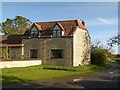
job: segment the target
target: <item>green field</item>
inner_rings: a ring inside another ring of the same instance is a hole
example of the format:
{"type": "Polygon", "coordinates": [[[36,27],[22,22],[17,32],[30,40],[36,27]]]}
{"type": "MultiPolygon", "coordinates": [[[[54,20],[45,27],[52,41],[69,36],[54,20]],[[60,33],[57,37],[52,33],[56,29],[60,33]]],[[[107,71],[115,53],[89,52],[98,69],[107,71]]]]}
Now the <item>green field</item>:
{"type": "Polygon", "coordinates": [[[48,66],[41,65],[37,66],[23,67],[19,68],[21,67],[17,68],[6,68],[2,69],[2,84],[5,85],[18,83],[29,82],[31,81],[40,80],[54,78],[62,77],[71,75],[75,75],[83,73],[91,72],[93,71],[105,69],[106,67],[97,66],[95,65],[83,66],[73,67],[57,66],[48,66]]]}

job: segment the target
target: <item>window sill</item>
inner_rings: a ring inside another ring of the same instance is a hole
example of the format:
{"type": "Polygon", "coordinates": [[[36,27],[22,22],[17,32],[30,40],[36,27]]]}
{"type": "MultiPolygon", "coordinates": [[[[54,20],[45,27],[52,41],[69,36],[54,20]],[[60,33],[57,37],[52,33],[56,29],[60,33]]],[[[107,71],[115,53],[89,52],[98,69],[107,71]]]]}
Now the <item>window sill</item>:
{"type": "Polygon", "coordinates": [[[65,59],[63,58],[49,58],[52,59],[65,59]]]}

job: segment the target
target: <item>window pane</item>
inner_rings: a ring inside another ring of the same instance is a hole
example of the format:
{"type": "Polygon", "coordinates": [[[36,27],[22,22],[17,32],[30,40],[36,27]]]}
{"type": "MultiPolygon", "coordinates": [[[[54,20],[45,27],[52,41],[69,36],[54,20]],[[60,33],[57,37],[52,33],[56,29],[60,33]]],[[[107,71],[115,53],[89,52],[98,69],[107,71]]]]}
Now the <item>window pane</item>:
{"type": "Polygon", "coordinates": [[[63,50],[51,50],[51,58],[63,58],[63,50]]]}
{"type": "Polygon", "coordinates": [[[60,33],[61,35],[61,31],[59,29],[57,32],[57,36],[61,36],[60,33]]]}
{"type": "Polygon", "coordinates": [[[38,31],[31,31],[31,36],[36,37],[38,36],[38,31]]]}
{"type": "Polygon", "coordinates": [[[39,35],[40,37],[41,33],[39,30],[39,35]]]}
{"type": "Polygon", "coordinates": [[[37,58],[38,57],[38,53],[37,49],[31,49],[30,52],[30,58],[37,58]]]}
{"type": "Polygon", "coordinates": [[[56,36],[56,31],[54,29],[53,34],[53,36],[56,36]]]}
{"type": "Polygon", "coordinates": [[[53,36],[61,36],[62,32],[61,30],[53,30],[53,36]]]}

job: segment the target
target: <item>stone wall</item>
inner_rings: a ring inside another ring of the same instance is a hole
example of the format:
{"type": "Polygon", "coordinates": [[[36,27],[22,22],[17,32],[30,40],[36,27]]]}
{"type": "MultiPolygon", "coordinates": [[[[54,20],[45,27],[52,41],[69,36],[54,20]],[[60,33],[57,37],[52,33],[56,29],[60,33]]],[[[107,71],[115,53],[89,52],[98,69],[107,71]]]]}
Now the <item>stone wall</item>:
{"type": "Polygon", "coordinates": [[[51,38],[37,38],[25,39],[23,40],[24,46],[24,54],[28,56],[29,58],[30,56],[30,49],[37,49],[38,51],[38,58],[42,59],[43,60],[42,64],[49,65],[55,65],[60,66],[58,65],[63,66],[73,66],[73,60],[72,62],[73,58],[73,54],[72,56],[73,53],[72,48],[73,48],[72,45],[73,47],[72,43],[73,45],[72,41],[73,41],[72,37],[67,38],[63,37],[64,38],[58,37],[53,37],[51,38]],[[51,49],[62,49],[63,51],[63,58],[58,58],[60,59],[56,58],[51,58],[51,49]]]}
{"type": "Polygon", "coordinates": [[[13,59],[20,58],[21,60],[22,51],[22,47],[9,47],[9,53],[8,51],[9,55],[9,58],[13,59]]]}
{"type": "Polygon", "coordinates": [[[1,61],[0,64],[0,68],[6,68],[19,67],[24,67],[37,65],[41,65],[42,61],[40,60],[25,60],[23,61],[1,61]]]}
{"type": "Polygon", "coordinates": [[[73,39],[73,66],[85,65],[90,63],[90,38],[87,31],[85,30],[80,29],[82,28],[77,27],[73,35],[74,36],[73,39]]]}

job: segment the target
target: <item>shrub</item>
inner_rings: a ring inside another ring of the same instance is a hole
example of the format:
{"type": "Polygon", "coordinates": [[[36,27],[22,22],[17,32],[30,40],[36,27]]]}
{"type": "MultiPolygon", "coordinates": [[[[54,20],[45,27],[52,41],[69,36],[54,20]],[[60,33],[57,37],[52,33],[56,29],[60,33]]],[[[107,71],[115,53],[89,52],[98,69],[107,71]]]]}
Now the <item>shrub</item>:
{"type": "Polygon", "coordinates": [[[100,67],[95,65],[91,65],[81,66],[74,67],[64,66],[49,66],[45,65],[44,64],[43,69],[56,70],[70,71],[82,71],[80,72],[85,71],[92,71],[90,70],[94,71],[92,70],[102,69],[106,67],[100,67]]]}
{"type": "Polygon", "coordinates": [[[70,71],[74,71],[76,70],[72,67],[59,66],[44,66],[43,69],[44,69],[57,70],[59,70],[70,71]]]}
{"type": "Polygon", "coordinates": [[[8,59],[8,48],[6,47],[2,48],[0,48],[0,59],[8,59]]]}
{"type": "Polygon", "coordinates": [[[92,45],[91,50],[91,64],[100,65],[105,65],[108,59],[114,58],[112,56],[112,55],[109,50],[100,45],[100,42],[95,43],[97,44],[92,45]]]}
{"type": "Polygon", "coordinates": [[[17,59],[28,59],[28,56],[26,55],[19,55],[18,54],[17,59]]]}
{"type": "Polygon", "coordinates": [[[95,51],[91,53],[91,63],[97,65],[104,65],[106,61],[107,58],[102,51],[95,51]]]}

